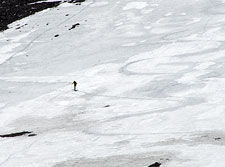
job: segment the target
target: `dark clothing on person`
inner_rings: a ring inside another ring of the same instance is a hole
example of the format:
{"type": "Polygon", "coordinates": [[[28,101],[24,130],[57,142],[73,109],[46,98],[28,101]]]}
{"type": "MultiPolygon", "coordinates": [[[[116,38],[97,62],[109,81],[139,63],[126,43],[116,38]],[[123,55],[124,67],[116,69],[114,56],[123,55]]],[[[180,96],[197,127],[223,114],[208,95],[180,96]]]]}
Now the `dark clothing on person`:
{"type": "Polygon", "coordinates": [[[74,91],[78,91],[76,89],[77,83],[75,80],[73,83],[74,87],[74,91]]]}

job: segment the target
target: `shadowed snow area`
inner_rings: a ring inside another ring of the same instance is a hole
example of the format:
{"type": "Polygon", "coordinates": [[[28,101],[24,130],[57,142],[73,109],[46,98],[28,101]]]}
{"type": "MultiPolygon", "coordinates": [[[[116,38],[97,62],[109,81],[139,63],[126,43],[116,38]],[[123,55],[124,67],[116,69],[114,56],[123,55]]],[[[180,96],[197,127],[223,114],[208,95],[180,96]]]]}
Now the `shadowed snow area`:
{"type": "Polygon", "coordinates": [[[36,134],[32,136],[24,135],[8,138],[0,138],[0,167],[97,167],[146,167],[157,162],[161,163],[161,167],[224,167],[225,161],[225,67],[225,0],[219,0],[123,0],[87,0],[79,5],[65,2],[54,8],[45,10],[10,24],[11,28],[0,33],[0,136],[28,131],[36,134]],[[73,91],[72,82],[77,81],[77,92],[73,91]],[[21,28],[17,29],[18,23],[21,28]]]}

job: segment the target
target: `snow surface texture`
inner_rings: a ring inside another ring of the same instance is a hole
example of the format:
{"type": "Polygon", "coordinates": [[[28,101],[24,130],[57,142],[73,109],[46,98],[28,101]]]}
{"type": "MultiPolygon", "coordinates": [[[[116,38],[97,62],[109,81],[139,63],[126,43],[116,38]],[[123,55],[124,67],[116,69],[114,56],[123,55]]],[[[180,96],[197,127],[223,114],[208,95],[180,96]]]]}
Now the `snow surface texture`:
{"type": "Polygon", "coordinates": [[[163,167],[224,167],[225,161],[225,85],[225,28],[225,0],[188,0],[184,1],[176,0],[144,0],[140,1],[124,0],[117,1],[103,0],[90,0],[80,5],[73,5],[64,3],[57,8],[45,10],[34,15],[16,22],[10,25],[11,29],[5,31],[0,34],[0,134],[4,134],[22,131],[32,131],[38,136],[30,137],[24,136],[13,138],[0,138],[0,167],[90,167],[142,167],[147,166],[157,161],[161,161],[163,167]],[[78,92],[73,92],[71,84],[75,79],[78,84],[78,92]],[[15,29],[18,23],[27,25],[20,29],[15,29]],[[79,22],[80,26],[70,29],[79,22]]]}

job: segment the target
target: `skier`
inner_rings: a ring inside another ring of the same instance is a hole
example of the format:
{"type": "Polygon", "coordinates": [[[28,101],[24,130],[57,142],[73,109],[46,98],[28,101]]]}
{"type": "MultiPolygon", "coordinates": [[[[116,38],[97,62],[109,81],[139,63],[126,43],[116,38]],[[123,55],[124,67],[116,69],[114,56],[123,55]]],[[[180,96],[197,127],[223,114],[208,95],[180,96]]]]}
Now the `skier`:
{"type": "Polygon", "coordinates": [[[78,91],[76,90],[77,82],[75,81],[74,80],[72,84],[74,85],[74,91],[78,91]]]}

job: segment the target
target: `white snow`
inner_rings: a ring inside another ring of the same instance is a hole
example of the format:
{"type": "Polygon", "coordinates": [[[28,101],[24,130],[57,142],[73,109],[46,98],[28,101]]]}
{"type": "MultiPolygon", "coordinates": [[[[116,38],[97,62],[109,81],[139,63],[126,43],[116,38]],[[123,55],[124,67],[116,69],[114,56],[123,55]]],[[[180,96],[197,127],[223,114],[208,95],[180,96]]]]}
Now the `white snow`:
{"type": "Polygon", "coordinates": [[[66,2],[61,4],[58,6],[63,8],[66,7],[70,7],[74,5],[75,4],[68,3],[66,2]]]}
{"type": "Polygon", "coordinates": [[[160,5],[158,4],[151,4],[150,6],[154,7],[158,7],[160,5]]]}
{"type": "Polygon", "coordinates": [[[127,5],[123,7],[123,10],[138,9],[142,9],[148,6],[148,3],[146,2],[130,2],[126,4],[127,5]]]}
{"type": "Polygon", "coordinates": [[[99,1],[101,2],[97,2],[89,6],[94,7],[99,7],[107,5],[109,2],[105,1],[99,1]]]}
{"type": "Polygon", "coordinates": [[[7,45],[0,48],[0,53],[1,55],[0,60],[0,64],[2,64],[3,63],[14,55],[14,53],[12,53],[13,49],[19,46],[20,44],[13,43],[8,45],[7,45]]]}
{"type": "Polygon", "coordinates": [[[0,108],[4,107],[6,104],[4,103],[0,103],[0,108]]]}
{"type": "Polygon", "coordinates": [[[72,5],[65,2],[58,7],[31,16],[10,24],[11,29],[0,33],[0,135],[23,131],[33,131],[37,136],[30,137],[26,136],[11,138],[0,138],[0,167],[74,167],[100,166],[115,167],[127,167],[148,166],[157,161],[162,162],[162,167],[216,167],[224,167],[225,125],[225,73],[225,56],[224,43],[225,31],[224,2],[220,1],[190,0],[185,2],[177,0],[150,1],[146,0],[138,1],[129,0],[125,1],[88,1],[79,5],[72,5]],[[72,83],[75,79],[78,91],[74,92],[72,83]],[[15,29],[18,25],[28,24],[19,30],[15,29]],[[68,30],[76,23],[81,24],[74,29],[68,30]]]}
{"type": "Polygon", "coordinates": [[[170,13],[167,13],[163,16],[167,17],[172,15],[174,13],[168,12],[170,13]]]}

